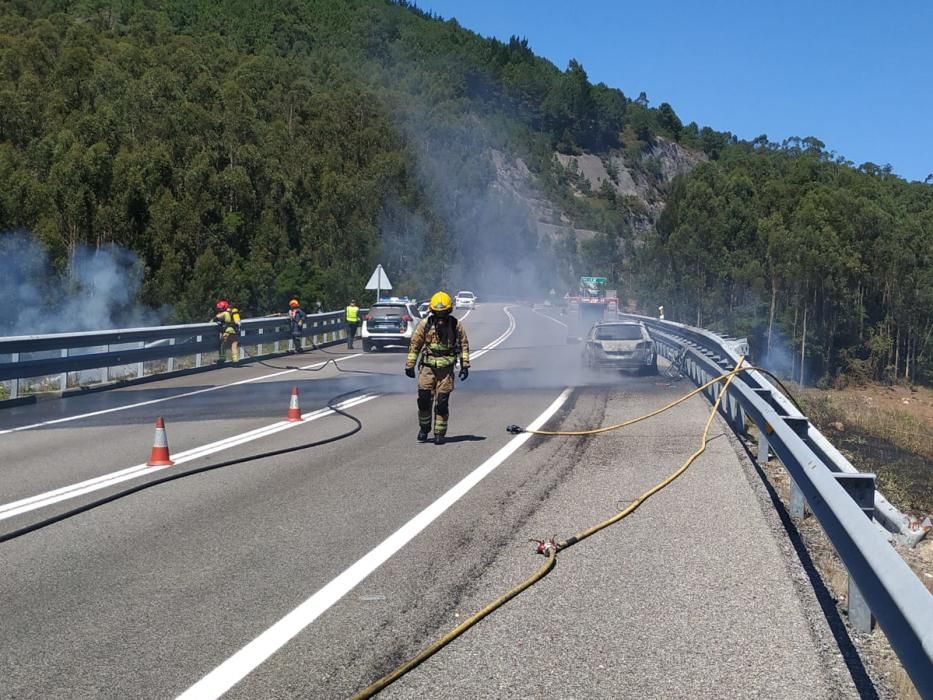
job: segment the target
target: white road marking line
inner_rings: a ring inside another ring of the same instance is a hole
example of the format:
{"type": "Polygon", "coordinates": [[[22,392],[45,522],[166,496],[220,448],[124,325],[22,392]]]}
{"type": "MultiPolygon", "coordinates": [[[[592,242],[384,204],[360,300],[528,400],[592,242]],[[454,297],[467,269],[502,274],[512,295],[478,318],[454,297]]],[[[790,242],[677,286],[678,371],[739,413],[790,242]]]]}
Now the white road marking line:
{"type": "MultiPolygon", "coordinates": [[[[89,493],[109,487],[122,482],[142,477],[171,466],[150,467],[143,463],[108,474],[6,504],[0,506],[0,521],[89,493]]],[[[172,455],[176,466],[191,461],[331,415],[335,413],[332,409],[324,408],[304,415],[301,422],[281,421],[172,455]]],[[[340,409],[350,408],[378,398],[381,394],[365,394],[335,405],[340,409]]]]}
{"type": "Polygon", "coordinates": [[[533,312],[550,320],[561,325],[566,328],[569,328],[568,324],[565,323],[547,314],[541,313],[537,309],[532,308],[533,312]]]}
{"type": "Polygon", "coordinates": [[[514,317],[508,309],[512,308],[507,306],[502,309],[509,319],[509,325],[506,331],[474,354],[471,355],[470,360],[477,358],[495,348],[511,336],[517,325],[514,317]]]}
{"type": "MultiPolygon", "coordinates": [[[[4,430],[0,430],[0,435],[18,432],[50,425],[58,424],[135,408],[141,407],[215,391],[229,387],[251,383],[296,372],[301,370],[316,369],[325,365],[329,360],[293,369],[289,369],[274,373],[266,374],[260,376],[183,393],[122,406],[37,423],[4,430]]],[[[361,353],[341,357],[334,360],[335,362],[362,356],[361,353]]]]}
{"type": "MultiPolygon", "coordinates": [[[[180,695],[176,700],[212,700],[218,698],[245,677],[343,597],[467,493],[486,476],[501,464],[532,436],[526,432],[516,436],[473,471],[376,547],[272,626],[249,643],[180,695]]],[[[573,389],[567,387],[528,427],[532,429],[540,428],[566,401],[573,389]]]]}

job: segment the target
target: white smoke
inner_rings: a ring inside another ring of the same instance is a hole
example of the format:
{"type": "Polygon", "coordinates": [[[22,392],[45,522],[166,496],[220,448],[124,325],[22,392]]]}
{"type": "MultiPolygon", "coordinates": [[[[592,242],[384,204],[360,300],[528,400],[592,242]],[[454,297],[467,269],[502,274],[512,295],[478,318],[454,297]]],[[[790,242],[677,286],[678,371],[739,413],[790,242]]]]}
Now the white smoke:
{"type": "Polygon", "coordinates": [[[442,120],[414,99],[404,112],[396,114],[398,126],[417,155],[416,172],[429,202],[431,214],[439,221],[445,234],[432,233],[430,224],[416,214],[399,207],[388,208],[381,222],[383,256],[387,259],[404,256],[409,262],[403,276],[413,273],[432,288],[436,285],[453,293],[460,289],[471,289],[487,300],[492,296],[514,298],[541,297],[558,282],[553,278],[557,266],[549,245],[540,238],[530,205],[501,185],[493,153],[500,150],[508,140],[497,120],[447,114],[442,120]],[[444,271],[418,268],[417,259],[437,252],[438,238],[443,239],[444,271]],[[416,231],[422,241],[431,240],[431,246],[425,249],[412,238],[416,231]]]}
{"type": "Polygon", "coordinates": [[[158,325],[166,315],[166,309],[155,311],[138,304],[137,297],[143,281],[144,266],[137,256],[124,248],[108,244],[96,249],[80,245],[62,273],[57,272],[47,252],[34,238],[23,232],[0,233],[0,331],[3,336],[26,335],[158,325]]]}
{"type": "MultiPolygon", "coordinates": [[[[794,351],[791,342],[775,324],[772,330],[772,336],[769,349],[767,345],[767,338],[764,338],[764,346],[761,351],[762,356],[759,362],[761,366],[783,377],[798,380],[800,376],[799,359],[799,352],[794,351]]],[[[805,375],[809,377],[809,373],[805,371],[805,375]]]]}

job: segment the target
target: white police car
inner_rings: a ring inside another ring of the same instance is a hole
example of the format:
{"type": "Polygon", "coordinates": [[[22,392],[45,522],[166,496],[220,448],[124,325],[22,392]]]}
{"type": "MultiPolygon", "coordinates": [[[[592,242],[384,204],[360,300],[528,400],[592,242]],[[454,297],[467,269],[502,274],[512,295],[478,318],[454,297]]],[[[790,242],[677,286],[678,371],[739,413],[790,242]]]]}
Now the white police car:
{"type": "Polygon", "coordinates": [[[413,333],[421,317],[414,303],[405,297],[392,297],[373,304],[363,318],[360,335],[362,340],[363,350],[367,352],[393,345],[407,348],[413,333]]]}

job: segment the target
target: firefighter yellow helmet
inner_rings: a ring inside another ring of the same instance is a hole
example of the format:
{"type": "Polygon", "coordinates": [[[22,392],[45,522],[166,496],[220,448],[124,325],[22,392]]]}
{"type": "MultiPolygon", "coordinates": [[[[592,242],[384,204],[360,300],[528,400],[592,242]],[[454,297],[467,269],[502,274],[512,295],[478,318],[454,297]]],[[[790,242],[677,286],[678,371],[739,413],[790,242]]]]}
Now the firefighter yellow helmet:
{"type": "Polygon", "coordinates": [[[431,311],[438,313],[445,313],[452,310],[452,301],[450,296],[446,292],[440,291],[431,296],[430,307],[431,311]]]}

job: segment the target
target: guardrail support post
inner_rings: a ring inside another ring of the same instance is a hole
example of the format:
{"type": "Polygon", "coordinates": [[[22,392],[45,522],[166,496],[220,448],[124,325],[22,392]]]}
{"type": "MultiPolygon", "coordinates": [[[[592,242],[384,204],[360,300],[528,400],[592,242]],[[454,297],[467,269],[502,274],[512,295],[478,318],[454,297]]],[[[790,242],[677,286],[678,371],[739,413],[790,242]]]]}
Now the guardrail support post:
{"type": "MultiPolygon", "coordinates": [[[[875,485],[875,475],[871,473],[843,473],[834,473],[835,479],[856,502],[869,519],[873,519],[874,509],[875,485]]],[[[873,631],[875,619],[867,603],[850,574],[848,574],[848,614],[851,624],[859,631],[867,633],[873,631]]]]}
{"type": "Polygon", "coordinates": [[[738,435],[743,438],[747,437],[747,433],[745,421],[745,414],[738,398],[730,392],[730,407],[733,425],[733,427],[738,435]]]}
{"type": "MultiPolygon", "coordinates": [[[[167,363],[167,372],[173,372],[174,370],[175,360],[174,356],[168,358],[167,363]]],[[[169,339],[169,345],[174,347],[176,340],[174,337],[169,339]]]]}
{"type": "Polygon", "coordinates": [[[769,444],[766,433],[766,430],[764,426],[759,426],[758,435],[758,448],[757,461],[761,464],[766,463],[770,458],[769,444]]]}
{"type": "MultiPolygon", "coordinates": [[[[59,378],[60,391],[63,395],[67,388],[67,372],[61,374],[59,378]]],[[[63,359],[68,357],[68,348],[63,348],[60,352],[60,355],[63,359]]]]}
{"type": "MultiPolygon", "coordinates": [[[[199,351],[195,356],[195,367],[199,369],[202,365],[202,355],[199,351]]],[[[202,335],[197,335],[196,338],[197,343],[200,344],[202,341],[202,335]]]]}
{"type": "MultiPolygon", "coordinates": [[[[761,465],[770,459],[769,443],[767,437],[768,425],[759,425],[758,446],[758,461],[761,465]]],[[[770,405],[773,401],[772,397],[771,390],[767,389],[759,389],[757,388],[753,390],[756,394],[770,405]]]]}
{"type": "MultiPolygon", "coordinates": [[[[805,497],[792,476],[788,475],[790,480],[789,493],[789,506],[790,516],[794,519],[799,520],[804,518],[807,510],[805,497]]],[[[809,422],[807,418],[803,417],[781,416],[781,418],[787,425],[793,429],[796,434],[802,438],[806,438],[809,422]]]]}
{"type": "Polygon", "coordinates": [[[804,518],[806,514],[806,501],[804,496],[793,477],[789,477],[790,482],[789,487],[789,508],[791,519],[800,520],[804,518]]]}
{"type": "MultiPolygon", "coordinates": [[[[14,399],[18,397],[18,378],[13,378],[10,383],[10,398],[14,399]]],[[[11,362],[19,362],[19,353],[12,353],[11,358],[11,362]]]]}
{"type": "MultiPolygon", "coordinates": [[[[138,361],[136,371],[136,378],[139,379],[143,377],[144,373],[144,363],[138,361]]],[[[139,349],[145,349],[145,342],[141,341],[137,344],[139,349]]]]}

